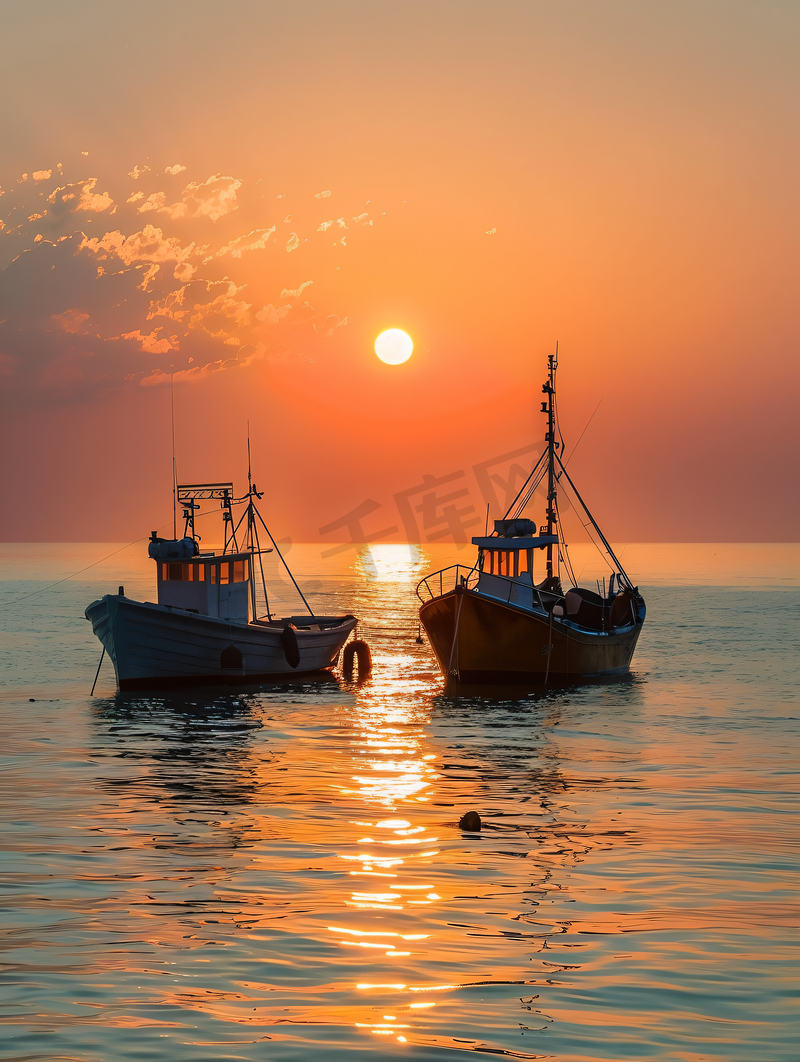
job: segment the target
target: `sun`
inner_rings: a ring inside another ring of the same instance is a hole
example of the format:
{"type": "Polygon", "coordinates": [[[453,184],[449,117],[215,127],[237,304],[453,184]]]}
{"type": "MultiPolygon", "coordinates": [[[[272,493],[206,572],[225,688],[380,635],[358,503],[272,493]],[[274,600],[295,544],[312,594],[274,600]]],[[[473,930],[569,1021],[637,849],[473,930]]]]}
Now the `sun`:
{"type": "Polygon", "coordinates": [[[413,342],[408,334],[400,329],[392,328],[382,332],[377,338],[374,345],[375,352],[379,359],[388,365],[398,365],[408,360],[413,350],[413,342]]]}

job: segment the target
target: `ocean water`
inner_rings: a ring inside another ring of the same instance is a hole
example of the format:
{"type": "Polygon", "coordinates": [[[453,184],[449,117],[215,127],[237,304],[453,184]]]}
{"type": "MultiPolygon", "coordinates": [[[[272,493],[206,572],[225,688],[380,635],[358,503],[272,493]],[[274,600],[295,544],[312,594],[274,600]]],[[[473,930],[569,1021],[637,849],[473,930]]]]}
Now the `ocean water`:
{"type": "MultiPolygon", "coordinates": [[[[107,661],[89,697],[101,651],[82,612],[88,601],[124,583],[128,596],[153,597],[152,573],[143,548],[96,544],[0,546],[0,710],[4,836],[0,1058],[18,1060],[339,1060],[357,1053],[366,1059],[465,1060],[476,1054],[528,1059],[795,1062],[800,1056],[798,1015],[798,782],[800,658],[800,546],[627,546],[622,559],[647,598],[648,617],[628,679],[548,690],[446,688],[426,642],[418,644],[414,585],[427,571],[467,559],[469,549],[381,546],[320,557],[321,546],[294,546],[288,558],[317,611],[352,610],[373,653],[374,669],[367,679],[314,681],[236,690],[118,695],[107,661]],[[467,809],[480,812],[482,832],[462,832],[457,820],[467,809]]],[[[271,558],[274,601],[295,612],[292,587],[271,558]]],[[[579,558],[584,582],[596,576],[589,554],[579,558]]]]}

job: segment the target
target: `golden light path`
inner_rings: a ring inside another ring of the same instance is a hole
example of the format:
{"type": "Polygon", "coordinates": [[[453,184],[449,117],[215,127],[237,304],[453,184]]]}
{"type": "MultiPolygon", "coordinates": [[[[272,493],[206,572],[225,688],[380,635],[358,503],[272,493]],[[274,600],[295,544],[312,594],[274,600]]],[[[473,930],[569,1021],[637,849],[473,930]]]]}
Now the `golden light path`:
{"type": "Polygon", "coordinates": [[[380,360],[389,365],[395,365],[403,363],[409,359],[413,350],[413,342],[408,334],[400,329],[392,328],[382,332],[377,338],[374,345],[375,352],[380,360]]]}
{"type": "MultiPolygon", "coordinates": [[[[350,851],[341,851],[338,857],[351,866],[346,875],[352,883],[341,902],[353,919],[327,927],[340,947],[363,956],[365,977],[354,986],[370,999],[388,994],[384,1002],[386,1013],[370,1015],[371,1003],[353,1015],[355,1026],[404,1045],[411,1015],[425,1013],[435,1002],[410,1002],[420,992],[452,991],[457,985],[409,983],[409,977],[386,966],[399,963],[406,974],[415,968],[420,946],[428,956],[435,942],[427,917],[421,925],[413,913],[429,909],[443,899],[435,887],[438,831],[433,832],[429,815],[425,824],[415,823],[416,809],[427,805],[438,775],[435,754],[429,746],[426,728],[427,713],[417,705],[406,677],[413,661],[395,650],[385,656],[364,686],[350,716],[350,774],[338,788],[349,800],[356,799],[367,814],[350,820],[353,831],[350,851]],[[410,959],[410,968],[401,966],[410,959]]],[[[370,575],[380,584],[389,610],[400,613],[427,560],[416,547],[385,544],[370,547],[370,575]]],[[[389,364],[398,364],[409,356],[413,346],[407,334],[392,328],[376,341],[376,354],[389,364]]]]}

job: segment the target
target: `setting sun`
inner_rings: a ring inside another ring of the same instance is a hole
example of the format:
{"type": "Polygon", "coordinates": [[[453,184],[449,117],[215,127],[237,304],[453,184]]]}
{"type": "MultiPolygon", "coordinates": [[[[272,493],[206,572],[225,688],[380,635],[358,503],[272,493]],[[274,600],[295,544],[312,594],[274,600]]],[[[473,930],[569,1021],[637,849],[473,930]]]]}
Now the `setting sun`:
{"type": "Polygon", "coordinates": [[[393,328],[384,331],[377,338],[374,345],[375,352],[381,361],[390,365],[395,365],[403,363],[408,360],[413,350],[413,342],[408,334],[400,329],[393,328]]]}

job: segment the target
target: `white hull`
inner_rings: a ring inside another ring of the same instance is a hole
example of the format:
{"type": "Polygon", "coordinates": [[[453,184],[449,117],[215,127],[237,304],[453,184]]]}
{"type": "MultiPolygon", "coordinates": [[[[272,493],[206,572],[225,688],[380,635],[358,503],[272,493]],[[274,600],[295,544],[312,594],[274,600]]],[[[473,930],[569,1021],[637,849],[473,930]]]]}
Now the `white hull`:
{"type": "Polygon", "coordinates": [[[324,670],[333,666],[356,621],[353,617],[344,617],[338,625],[317,630],[295,630],[299,660],[295,668],[290,665],[284,645],[282,626],[238,623],[149,603],[139,602],[115,595],[107,595],[87,606],[86,616],[113,662],[119,688],[125,690],[193,685],[242,684],[324,670]],[[231,655],[241,666],[223,667],[221,658],[225,651],[229,663],[231,655]]]}

